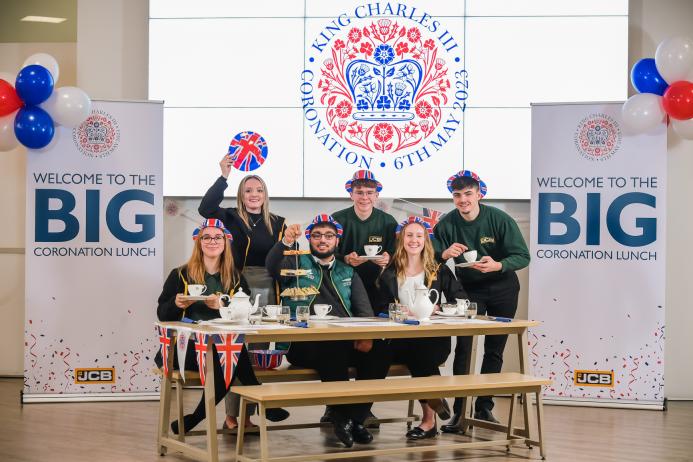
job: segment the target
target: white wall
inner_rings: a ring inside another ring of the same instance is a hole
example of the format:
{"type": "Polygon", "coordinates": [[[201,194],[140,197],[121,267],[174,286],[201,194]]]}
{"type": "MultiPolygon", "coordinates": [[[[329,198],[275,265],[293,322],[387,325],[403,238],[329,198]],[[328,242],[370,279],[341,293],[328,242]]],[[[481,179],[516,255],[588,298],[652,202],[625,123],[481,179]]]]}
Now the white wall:
{"type": "MultiPolygon", "coordinates": [[[[78,4],[77,83],[94,98],[145,99],[147,84],[147,2],[143,0],[80,0],[78,4]]],[[[693,142],[683,142],[670,133],[668,176],[669,182],[667,237],[669,247],[667,267],[667,344],[665,373],[666,377],[665,395],[670,398],[693,398],[693,339],[685,329],[693,325],[693,310],[689,309],[686,264],[693,260],[693,249],[687,236],[693,228],[693,219],[688,202],[693,196],[693,184],[688,177],[693,168],[693,142]]],[[[653,56],[657,44],[670,35],[693,35],[693,3],[689,0],[630,0],[629,66],[642,57],[653,56]]],[[[1,254],[0,305],[10,335],[0,337],[0,347],[4,353],[0,359],[0,374],[21,374],[23,349],[23,257],[15,254],[1,254]]],[[[3,179],[0,189],[3,199],[0,211],[11,231],[2,233],[0,248],[23,248],[24,196],[24,164],[21,152],[0,156],[3,179]]],[[[180,210],[176,216],[164,215],[165,269],[183,263],[190,252],[190,235],[198,219],[196,198],[175,198],[180,210]]],[[[272,210],[292,221],[305,222],[317,212],[333,211],[348,205],[348,201],[324,200],[272,200],[272,210]]],[[[517,220],[524,235],[528,239],[529,205],[527,201],[501,202],[491,204],[506,210],[517,220]]],[[[522,288],[518,316],[527,317],[527,270],[519,273],[522,288]]],[[[510,341],[506,353],[508,369],[516,367],[517,345],[510,341]]],[[[11,58],[0,47],[0,70],[11,70],[11,58]]],[[[425,201],[425,205],[445,211],[452,208],[449,202],[425,201]]],[[[215,178],[217,165],[210,167],[210,184],[215,178]]],[[[24,52],[15,52],[15,56],[24,56],[24,52]]],[[[627,73],[624,69],[624,86],[627,73]]]]}
{"type": "MultiPolygon", "coordinates": [[[[673,131],[669,129],[668,150],[667,228],[667,264],[665,368],[665,396],[671,399],[693,399],[693,338],[690,334],[690,329],[693,325],[693,311],[690,299],[690,263],[693,259],[693,248],[690,237],[693,226],[693,216],[690,203],[693,198],[693,183],[690,176],[693,171],[693,141],[681,140],[673,131]]],[[[629,63],[630,67],[642,57],[654,57],[657,45],[668,37],[678,35],[693,36],[693,3],[689,0],[630,0],[629,63]]]]}

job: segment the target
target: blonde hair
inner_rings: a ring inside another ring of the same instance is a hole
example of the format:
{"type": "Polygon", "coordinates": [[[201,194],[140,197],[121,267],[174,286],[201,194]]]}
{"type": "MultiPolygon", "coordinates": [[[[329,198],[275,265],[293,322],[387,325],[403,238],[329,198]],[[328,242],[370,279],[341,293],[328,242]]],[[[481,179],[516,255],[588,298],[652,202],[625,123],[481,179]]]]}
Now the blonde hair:
{"type": "Polygon", "coordinates": [[[237,205],[238,213],[241,219],[249,229],[251,227],[248,213],[243,202],[245,184],[252,179],[259,181],[264,191],[265,198],[261,209],[261,213],[268,231],[271,236],[273,232],[271,222],[276,217],[269,212],[269,205],[270,201],[267,186],[264,180],[259,175],[247,175],[239,183],[237,195],[237,205]]]}
{"type": "Polygon", "coordinates": [[[431,239],[428,232],[423,225],[415,222],[409,223],[403,227],[397,235],[395,252],[392,259],[398,282],[401,284],[406,278],[406,269],[409,257],[404,247],[404,233],[409,226],[416,225],[422,228],[424,232],[424,247],[421,256],[424,268],[424,282],[429,287],[436,277],[439,266],[435,259],[435,255],[431,239]]]}
{"type": "MultiPolygon", "coordinates": [[[[201,284],[205,284],[205,277],[204,255],[201,248],[202,234],[203,230],[201,230],[198,239],[195,240],[193,250],[190,258],[186,265],[180,268],[179,273],[186,267],[189,281],[189,283],[201,284]]],[[[221,278],[222,287],[225,293],[229,293],[237,285],[237,277],[229,239],[224,238],[224,249],[220,257],[219,271],[221,278]]]]}

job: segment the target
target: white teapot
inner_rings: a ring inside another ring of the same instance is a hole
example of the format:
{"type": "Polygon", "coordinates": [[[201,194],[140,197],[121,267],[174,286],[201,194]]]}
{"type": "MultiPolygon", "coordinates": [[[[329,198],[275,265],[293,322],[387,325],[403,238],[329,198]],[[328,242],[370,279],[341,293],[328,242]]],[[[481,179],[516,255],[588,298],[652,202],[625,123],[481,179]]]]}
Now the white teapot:
{"type": "Polygon", "coordinates": [[[419,286],[414,288],[415,295],[411,301],[409,308],[410,313],[418,320],[427,320],[433,312],[435,304],[437,304],[439,300],[439,292],[435,289],[429,289],[421,283],[419,286]],[[431,302],[430,297],[430,292],[435,292],[436,298],[434,303],[431,302]]]}
{"type": "Polygon", "coordinates": [[[220,308],[220,314],[223,319],[228,319],[240,322],[247,325],[248,321],[249,315],[254,313],[258,310],[260,294],[257,294],[253,305],[251,305],[249,295],[245,294],[241,288],[231,297],[225,294],[220,296],[220,300],[229,300],[229,306],[220,308]]]}

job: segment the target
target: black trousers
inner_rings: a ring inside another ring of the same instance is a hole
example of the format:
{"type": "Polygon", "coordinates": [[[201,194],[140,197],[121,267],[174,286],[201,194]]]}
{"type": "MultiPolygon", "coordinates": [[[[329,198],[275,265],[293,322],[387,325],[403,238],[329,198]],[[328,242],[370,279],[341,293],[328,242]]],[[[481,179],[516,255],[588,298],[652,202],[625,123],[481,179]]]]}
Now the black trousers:
{"type": "Polygon", "coordinates": [[[439,366],[445,362],[451,351],[451,337],[437,337],[433,338],[421,338],[393,339],[390,343],[391,363],[407,365],[412,377],[424,377],[436,375],[440,375],[439,366]]]}
{"type": "MultiPolygon", "coordinates": [[[[517,309],[519,289],[519,281],[516,274],[512,272],[500,280],[488,282],[482,285],[465,285],[470,301],[478,303],[478,314],[514,318],[517,309]]],[[[484,343],[484,355],[481,370],[481,374],[492,373],[497,373],[501,371],[503,362],[503,353],[507,340],[508,335],[500,335],[490,336],[486,335],[484,343]]],[[[470,360],[472,337],[458,337],[453,365],[453,374],[462,375],[470,373],[470,360]]],[[[476,399],[475,406],[476,412],[485,409],[490,410],[495,406],[491,396],[481,396],[476,399]]],[[[461,413],[462,399],[457,397],[453,406],[453,411],[457,414],[461,413]]]]}
{"type": "MultiPolygon", "coordinates": [[[[357,372],[356,380],[371,379],[381,379],[386,377],[389,366],[389,349],[387,343],[381,340],[374,340],[372,349],[366,354],[355,350],[353,341],[336,341],[296,342],[292,343],[288,352],[288,359],[291,364],[301,367],[316,369],[324,382],[349,380],[348,367],[356,367],[357,372]]],[[[350,419],[357,423],[363,423],[370,411],[372,403],[357,403],[359,404],[336,405],[331,407],[337,419],[343,421],[350,419]]]]}

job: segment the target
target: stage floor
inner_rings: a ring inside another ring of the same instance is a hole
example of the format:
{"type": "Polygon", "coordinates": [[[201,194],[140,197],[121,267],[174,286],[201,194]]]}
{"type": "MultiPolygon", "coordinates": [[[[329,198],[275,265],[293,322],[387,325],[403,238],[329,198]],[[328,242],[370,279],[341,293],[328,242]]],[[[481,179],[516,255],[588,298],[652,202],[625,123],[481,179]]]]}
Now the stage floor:
{"type": "MultiPolygon", "coordinates": [[[[0,461],[47,461],[68,460],[72,462],[89,461],[141,461],[174,462],[191,460],[173,452],[162,458],[156,451],[155,427],[158,414],[158,402],[69,403],[19,405],[22,379],[2,378],[0,385],[0,461]]],[[[545,406],[545,439],[549,461],[693,461],[693,401],[675,401],[668,403],[668,411],[630,410],[557,406],[545,406]]],[[[328,446],[338,452],[340,445],[330,430],[304,429],[270,432],[270,453],[275,456],[300,454],[317,446],[328,446]]],[[[509,456],[503,448],[438,453],[434,451],[406,456],[406,461],[445,461],[456,460],[492,462],[514,460],[540,460],[538,448],[531,450],[514,446],[509,456]]],[[[374,449],[400,446],[406,429],[403,423],[382,425],[380,430],[374,431],[374,449]]],[[[406,408],[406,403],[381,403],[374,406],[374,413],[380,417],[402,416],[406,408]]],[[[288,422],[302,422],[319,419],[323,408],[291,408],[292,415],[288,422]]],[[[235,438],[219,437],[222,460],[233,460],[235,438]]],[[[495,414],[505,421],[509,398],[497,398],[495,414]]],[[[499,433],[475,429],[475,436],[483,438],[501,437],[499,433]]],[[[199,397],[197,393],[187,392],[186,409],[191,409],[199,397]]],[[[252,436],[246,439],[247,450],[254,452],[258,447],[258,438],[252,436]]],[[[378,461],[400,461],[403,456],[396,458],[381,457],[378,461]]],[[[445,443],[448,435],[442,435],[437,440],[445,443]]],[[[218,414],[222,420],[223,405],[219,405],[218,414]]],[[[205,445],[202,437],[195,437],[201,446],[205,445]]]]}

